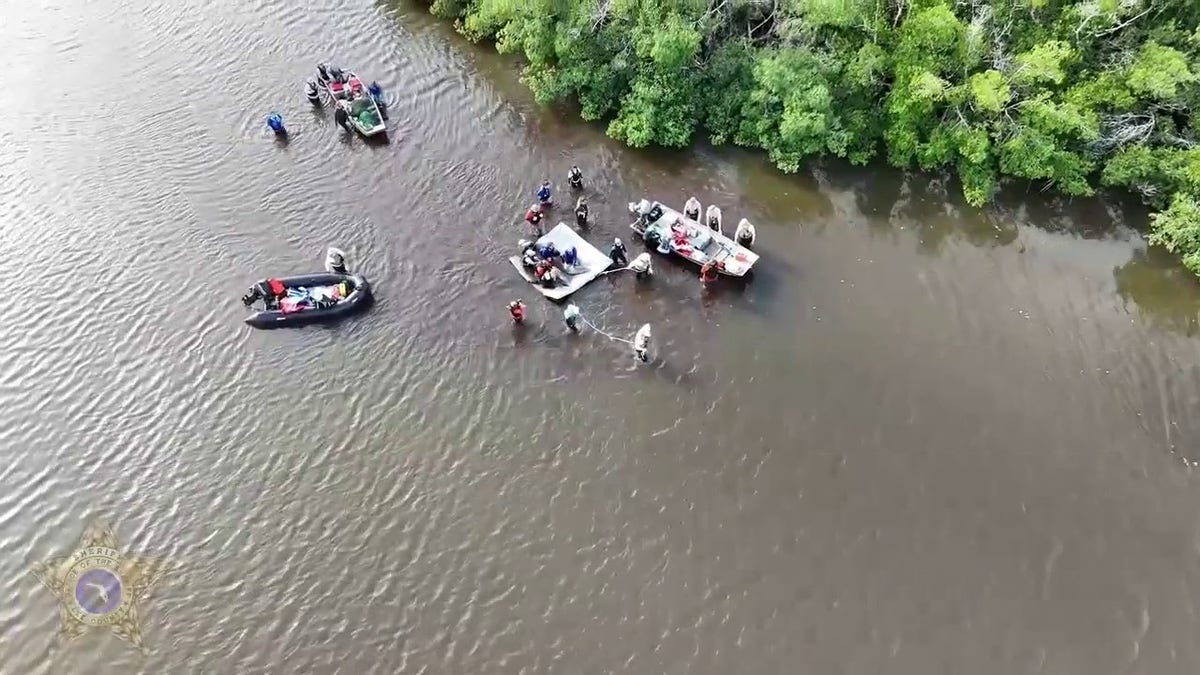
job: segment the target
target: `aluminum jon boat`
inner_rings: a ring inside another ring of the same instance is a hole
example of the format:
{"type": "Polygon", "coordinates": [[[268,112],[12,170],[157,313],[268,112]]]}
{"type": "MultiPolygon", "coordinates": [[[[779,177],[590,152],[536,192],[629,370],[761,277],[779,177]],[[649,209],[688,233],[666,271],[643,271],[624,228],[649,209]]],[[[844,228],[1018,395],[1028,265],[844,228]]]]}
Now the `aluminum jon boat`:
{"type": "Polygon", "coordinates": [[[522,277],[532,284],[537,291],[547,298],[556,301],[564,299],[595,279],[612,265],[611,259],[584,239],[567,224],[560,223],[536,241],[535,245],[539,247],[550,243],[561,253],[573,248],[577,251],[578,264],[563,268],[562,282],[552,287],[547,287],[537,282],[531,271],[523,265],[521,256],[511,256],[509,261],[522,277]]]}
{"type": "Polygon", "coordinates": [[[732,277],[745,277],[759,259],[759,255],[719,232],[713,230],[660,203],[644,199],[629,204],[629,211],[638,218],[630,226],[647,245],[663,254],[675,254],[698,265],[702,265],[715,260],[717,272],[732,277]]]}

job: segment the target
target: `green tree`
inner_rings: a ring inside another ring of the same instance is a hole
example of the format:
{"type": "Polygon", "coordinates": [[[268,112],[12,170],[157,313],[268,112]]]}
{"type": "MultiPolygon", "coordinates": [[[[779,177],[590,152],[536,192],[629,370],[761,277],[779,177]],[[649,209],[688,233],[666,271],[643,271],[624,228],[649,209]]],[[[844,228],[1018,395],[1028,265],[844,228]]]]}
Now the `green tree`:
{"type": "Polygon", "coordinates": [[[609,135],[633,146],[685,146],[701,129],[714,144],[731,143],[762,149],[782,171],[798,172],[809,158],[829,155],[863,164],[882,150],[893,165],[956,173],[969,203],[984,204],[1003,178],[1047,183],[1070,195],[1090,194],[1096,183],[1136,191],[1162,211],[1151,223],[1152,240],[1178,253],[1200,275],[1200,240],[1194,235],[1200,178],[1200,4],[1192,0],[1121,1],[995,0],[968,3],[942,0],[479,0],[431,0],[431,13],[454,22],[468,39],[494,41],[499,50],[521,58],[523,79],[541,104],[576,100],[585,119],[606,122],[609,135]]]}

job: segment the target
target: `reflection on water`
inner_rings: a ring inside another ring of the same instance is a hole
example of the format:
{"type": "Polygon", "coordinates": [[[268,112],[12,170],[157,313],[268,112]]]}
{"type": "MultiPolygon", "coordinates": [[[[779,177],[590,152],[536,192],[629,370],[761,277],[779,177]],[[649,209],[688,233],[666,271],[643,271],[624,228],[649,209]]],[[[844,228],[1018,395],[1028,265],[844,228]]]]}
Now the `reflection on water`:
{"type": "Polygon", "coordinates": [[[52,118],[18,113],[0,118],[0,241],[29,276],[10,279],[0,386],[0,569],[10,601],[0,612],[0,668],[21,673],[504,673],[515,672],[826,673],[1194,673],[1200,664],[1191,589],[1200,583],[1191,464],[1199,459],[1198,285],[1172,257],[1145,247],[1135,228],[1146,212],[1116,197],[1069,201],[1010,185],[986,212],[965,207],[952,180],[820,161],[797,176],[781,175],[756,154],[702,147],[683,153],[625,150],[567,109],[534,106],[512,61],[461,40],[417,5],[98,1],[75,7],[13,5],[0,28],[12,91],[36,91],[50,81],[63,102],[52,118]],[[649,285],[615,274],[572,296],[589,320],[620,336],[652,323],[658,361],[635,368],[626,346],[594,333],[566,334],[560,307],[539,301],[503,261],[524,231],[519,217],[543,176],[560,183],[571,163],[585,169],[594,243],[630,237],[626,202],[646,195],[680,205],[690,195],[757,223],[763,259],[752,281],[703,291],[692,266],[660,259],[649,285]],[[99,635],[65,647],[54,640],[58,611],[27,566],[69,546],[91,516],[105,515],[130,547],[182,563],[146,603],[147,658],[99,635]],[[370,312],[340,325],[269,333],[246,329],[238,296],[253,279],[317,268],[328,245],[344,247],[380,298],[370,312]],[[392,104],[390,144],[370,144],[344,133],[303,99],[302,82],[327,58],[381,82],[392,104]],[[292,131],[286,147],[275,143],[263,120],[279,109],[292,131]],[[530,304],[528,325],[514,329],[503,307],[516,296],[530,304]],[[136,65],[115,84],[112,64],[136,65]]]}

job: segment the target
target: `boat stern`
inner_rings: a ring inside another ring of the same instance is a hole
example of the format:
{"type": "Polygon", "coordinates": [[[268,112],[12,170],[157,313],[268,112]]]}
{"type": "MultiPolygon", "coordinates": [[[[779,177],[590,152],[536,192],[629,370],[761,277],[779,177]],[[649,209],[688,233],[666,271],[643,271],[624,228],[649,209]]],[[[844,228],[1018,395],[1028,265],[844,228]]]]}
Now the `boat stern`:
{"type": "Polygon", "coordinates": [[[741,246],[735,246],[730,250],[729,255],[721,259],[721,266],[720,271],[728,276],[739,277],[743,277],[750,273],[754,265],[759,260],[759,255],[741,246]]]}

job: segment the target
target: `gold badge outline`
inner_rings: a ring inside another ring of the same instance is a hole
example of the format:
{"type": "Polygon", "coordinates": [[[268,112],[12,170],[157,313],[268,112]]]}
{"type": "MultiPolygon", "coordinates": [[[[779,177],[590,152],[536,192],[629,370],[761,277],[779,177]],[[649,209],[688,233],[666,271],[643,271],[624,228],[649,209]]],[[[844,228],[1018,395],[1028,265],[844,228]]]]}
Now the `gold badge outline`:
{"type": "Polygon", "coordinates": [[[95,629],[106,629],[144,654],[148,651],[143,638],[139,609],[140,603],[157,583],[174,566],[164,558],[123,553],[115,533],[106,523],[95,519],[86,527],[72,553],[33,564],[31,572],[59,600],[60,638],[74,640],[95,629]],[[80,604],[76,594],[76,585],[87,571],[93,569],[103,570],[119,581],[117,605],[104,613],[91,612],[80,604]]]}

